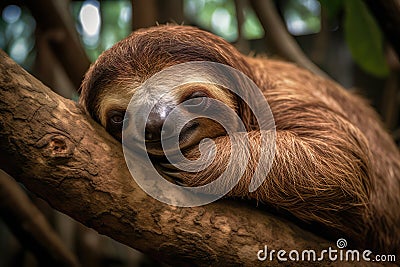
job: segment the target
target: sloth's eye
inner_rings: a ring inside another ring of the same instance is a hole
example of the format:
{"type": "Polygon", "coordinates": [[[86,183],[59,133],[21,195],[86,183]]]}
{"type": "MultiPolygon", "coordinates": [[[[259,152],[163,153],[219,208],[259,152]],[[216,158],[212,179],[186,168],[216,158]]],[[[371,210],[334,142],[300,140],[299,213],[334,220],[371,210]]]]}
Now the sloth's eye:
{"type": "Polygon", "coordinates": [[[110,122],[113,124],[118,125],[123,123],[124,117],[124,112],[113,110],[115,111],[110,111],[108,115],[109,121],[110,122]]]}
{"type": "Polygon", "coordinates": [[[122,131],[125,113],[125,111],[115,110],[111,110],[107,113],[107,117],[106,130],[118,140],[121,141],[122,135],[122,131]]]}
{"type": "Polygon", "coordinates": [[[205,110],[209,105],[209,98],[207,94],[203,92],[199,91],[197,92],[195,92],[191,95],[189,97],[183,104],[189,111],[194,112],[199,112],[205,110]]]}
{"type": "Polygon", "coordinates": [[[112,122],[117,124],[118,123],[122,123],[123,119],[123,117],[119,115],[115,115],[111,117],[111,120],[112,122]]]}

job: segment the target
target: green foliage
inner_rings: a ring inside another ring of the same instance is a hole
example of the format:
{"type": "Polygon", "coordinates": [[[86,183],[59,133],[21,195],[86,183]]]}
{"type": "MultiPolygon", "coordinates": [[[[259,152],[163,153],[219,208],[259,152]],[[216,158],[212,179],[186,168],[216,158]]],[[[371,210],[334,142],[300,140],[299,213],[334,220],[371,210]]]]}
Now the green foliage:
{"type": "Polygon", "coordinates": [[[381,77],[388,76],[389,70],[384,54],[383,47],[383,39],[379,28],[376,22],[364,4],[361,0],[351,0],[349,1],[345,1],[345,9],[346,13],[344,27],[346,40],[354,59],[363,69],[372,74],[381,77]]]}
{"type": "Polygon", "coordinates": [[[233,0],[207,0],[203,1],[193,0],[186,0],[184,3],[184,9],[187,16],[191,21],[204,28],[208,29],[224,38],[229,41],[234,41],[237,37],[237,23],[235,15],[235,8],[233,0]]]}
{"type": "MultiPolygon", "coordinates": [[[[231,42],[236,40],[238,36],[235,5],[233,0],[184,0],[184,11],[187,18],[193,23],[201,27],[209,30],[231,42]]],[[[262,38],[264,34],[263,28],[253,10],[246,8],[244,11],[244,16],[245,20],[243,26],[243,34],[245,38],[250,39],[262,38]]]]}
{"type": "Polygon", "coordinates": [[[285,19],[287,27],[290,33],[294,35],[305,35],[309,34],[318,33],[320,30],[321,25],[320,20],[320,4],[314,0],[310,1],[288,0],[283,7],[283,16],[285,19]]]}
{"type": "Polygon", "coordinates": [[[91,61],[95,61],[103,51],[109,48],[118,41],[128,36],[131,30],[131,13],[132,11],[130,1],[124,0],[122,1],[104,1],[100,2],[94,1],[83,1],[81,2],[75,1],[71,3],[72,15],[76,22],[78,32],[82,39],[84,47],[91,61]],[[100,32],[93,36],[86,36],[80,21],[79,16],[82,9],[83,5],[89,3],[98,5],[101,17],[100,26],[100,32]]]}
{"type": "Polygon", "coordinates": [[[321,4],[326,10],[330,18],[337,16],[340,11],[344,10],[345,14],[344,21],[344,30],[345,38],[354,60],[362,69],[371,74],[380,77],[386,77],[389,73],[389,69],[384,54],[383,39],[382,34],[376,22],[365,5],[361,0],[319,0],[321,4]]]}
{"type": "Polygon", "coordinates": [[[0,49],[2,49],[8,54],[19,64],[29,71],[32,67],[36,56],[36,52],[34,48],[35,44],[35,38],[34,34],[36,23],[28,9],[13,5],[4,7],[2,15],[0,12],[0,49]]]}
{"type": "Polygon", "coordinates": [[[252,39],[259,39],[263,37],[264,35],[264,30],[254,11],[250,8],[245,8],[244,13],[245,20],[243,24],[243,32],[244,38],[251,40],[252,39]]]}
{"type": "Polygon", "coordinates": [[[130,20],[131,8],[129,1],[102,1],[101,4],[101,14],[103,25],[100,36],[101,39],[102,49],[107,49],[109,48],[118,41],[126,37],[130,33],[131,29],[131,24],[130,20]]]}
{"type": "MultiPolygon", "coordinates": [[[[327,13],[329,18],[331,18],[336,17],[340,10],[342,10],[343,6],[344,0],[319,0],[321,4],[325,9],[327,13]]],[[[349,0],[347,1],[351,1],[353,0],[349,0]]]]}

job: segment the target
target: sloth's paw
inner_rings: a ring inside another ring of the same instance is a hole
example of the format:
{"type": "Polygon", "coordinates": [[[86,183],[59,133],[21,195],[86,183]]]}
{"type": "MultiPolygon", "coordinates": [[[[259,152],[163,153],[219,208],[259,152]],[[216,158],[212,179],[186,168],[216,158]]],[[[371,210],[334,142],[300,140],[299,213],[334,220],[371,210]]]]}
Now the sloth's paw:
{"type": "Polygon", "coordinates": [[[159,163],[159,169],[162,176],[172,182],[178,185],[191,187],[204,185],[212,181],[211,176],[207,174],[207,170],[203,170],[198,172],[194,172],[184,171],[180,169],[176,166],[170,163],[159,163]]]}

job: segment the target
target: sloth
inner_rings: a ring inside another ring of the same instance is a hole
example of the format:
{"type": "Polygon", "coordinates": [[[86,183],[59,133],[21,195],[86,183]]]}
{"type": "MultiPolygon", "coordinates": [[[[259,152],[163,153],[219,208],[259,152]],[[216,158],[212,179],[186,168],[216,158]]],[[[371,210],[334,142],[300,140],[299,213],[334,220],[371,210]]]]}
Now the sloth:
{"type": "MultiPolygon", "coordinates": [[[[80,102],[93,119],[99,123],[116,139],[121,142],[124,116],[131,98],[139,108],[153,96],[138,92],[140,85],[159,71],[177,64],[196,61],[209,61],[224,64],[244,73],[259,87],[268,103],[274,117],[276,130],[276,150],[272,166],[260,187],[253,192],[249,192],[248,186],[257,164],[261,151],[268,148],[261,146],[259,130],[253,114],[247,105],[238,96],[223,88],[208,84],[188,84],[163,93],[168,95],[153,108],[147,118],[131,118],[146,120],[144,136],[147,152],[162,175],[187,186],[204,185],[217,178],[226,167],[230,151],[230,140],[224,128],[213,120],[198,118],[184,126],[179,134],[179,147],[187,159],[197,159],[200,153],[197,145],[205,138],[211,139],[215,145],[217,153],[210,167],[198,172],[182,171],[165,162],[161,145],[162,126],[173,108],[184,101],[191,100],[185,112],[192,112],[191,108],[204,109],[209,105],[208,99],[215,99],[224,103],[234,110],[244,124],[249,138],[250,159],[238,184],[227,195],[243,199],[253,199],[265,204],[268,209],[281,211],[299,222],[318,226],[331,233],[331,237],[346,237],[356,246],[372,249],[376,252],[397,253],[400,245],[400,153],[390,136],[385,130],[376,113],[364,99],[344,89],[333,81],[318,76],[287,62],[261,57],[251,57],[243,55],[223,39],[205,31],[189,26],[164,25],[136,31],[103,53],[89,69],[81,86],[80,102]]],[[[240,152],[234,162],[241,166],[240,152]]]]}

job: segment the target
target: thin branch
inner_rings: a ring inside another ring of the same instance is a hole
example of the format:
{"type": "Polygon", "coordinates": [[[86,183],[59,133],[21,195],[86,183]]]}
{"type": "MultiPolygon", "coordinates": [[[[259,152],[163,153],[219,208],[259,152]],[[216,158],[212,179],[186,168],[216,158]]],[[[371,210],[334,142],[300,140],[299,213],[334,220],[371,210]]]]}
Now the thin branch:
{"type": "Polygon", "coordinates": [[[22,245],[32,251],[40,263],[50,263],[56,266],[79,266],[77,259],[63,244],[61,240],[48,223],[43,215],[37,207],[33,204],[13,178],[8,175],[0,169],[0,216],[19,240],[22,245]]]}
{"type": "Polygon", "coordinates": [[[49,39],[50,46],[53,50],[53,54],[57,57],[76,89],[78,89],[80,85],[84,75],[90,64],[90,62],[76,32],[75,24],[69,11],[68,5],[69,1],[45,0],[28,0],[23,3],[30,9],[42,32],[46,32],[49,39]]]}
{"type": "Polygon", "coordinates": [[[322,77],[328,78],[328,75],[324,72],[307,57],[301,49],[294,38],[288,33],[286,28],[281,19],[272,0],[250,0],[251,5],[258,17],[266,33],[268,45],[272,46],[278,55],[301,66],[322,77]]]}
{"type": "Polygon", "coordinates": [[[249,46],[249,42],[244,38],[243,29],[245,18],[244,10],[246,5],[246,0],[234,0],[235,6],[237,23],[237,27],[238,37],[236,41],[235,46],[243,53],[248,53],[250,49],[249,46]]]}
{"type": "MultiPolygon", "coordinates": [[[[164,204],[145,194],[132,178],[126,166],[121,149],[121,144],[108,135],[105,130],[88,117],[76,103],[61,97],[50,90],[22,69],[2,52],[0,54],[0,167],[24,184],[28,189],[47,201],[55,208],[103,234],[165,262],[175,265],[186,263],[191,266],[230,265],[262,266],[266,263],[257,259],[257,252],[266,245],[270,248],[292,250],[314,249],[319,251],[334,245],[298,227],[292,223],[269,214],[265,210],[257,209],[242,201],[224,200],[200,207],[180,208],[164,204]]],[[[292,262],[297,265],[308,263],[292,262]]]]}

